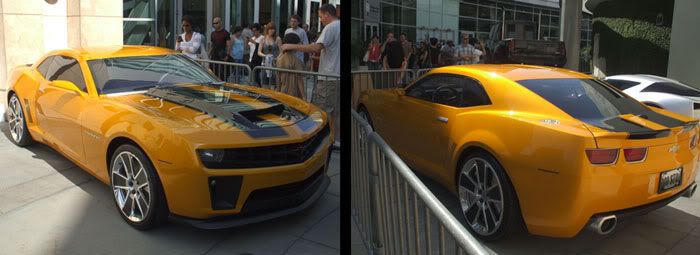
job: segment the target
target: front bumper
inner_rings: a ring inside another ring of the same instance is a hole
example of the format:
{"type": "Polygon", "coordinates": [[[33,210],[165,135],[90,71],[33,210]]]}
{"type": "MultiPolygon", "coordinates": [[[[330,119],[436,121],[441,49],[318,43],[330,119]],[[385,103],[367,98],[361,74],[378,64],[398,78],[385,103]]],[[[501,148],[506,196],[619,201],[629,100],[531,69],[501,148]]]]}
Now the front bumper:
{"type": "Polygon", "coordinates": [[[248,204],[245,205],[242,213],[234,215],[213,217],[208,219],[193,219],[173,214],[169,215],[171,220],[202,229],[219,229],[237,227],[264,221],[296,213],[301,211],[309,207],[321,197],[327,189],[330,183],[330,179],[323,170],[319,170],[321,174],[299,192],[281,197],[259,201],[252,205],[248,204]]]}

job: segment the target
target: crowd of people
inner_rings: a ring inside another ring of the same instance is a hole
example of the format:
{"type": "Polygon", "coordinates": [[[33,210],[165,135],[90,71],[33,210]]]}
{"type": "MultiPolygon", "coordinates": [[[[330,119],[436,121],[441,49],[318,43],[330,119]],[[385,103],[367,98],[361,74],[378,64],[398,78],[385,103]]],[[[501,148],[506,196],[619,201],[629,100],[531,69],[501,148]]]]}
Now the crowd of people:
{"type": "MultiPolygon", "coordinates": [[[[280,37],[273,21],[262,26],[258,23],[234,27],[228,33],[218,16],[212,20],[213,30],[209,42],[205,42],[204,36],[192,30],[192,19],[188,15],[182,18],[183,33],[177,37],[175,49],[195,60],[207,59],[215,61],[228,62],[248,65],[252,71],[257,66],[273,67],[294,71],[308,71],[323,74],[315,79],[292,72],[266,70],[250,74],[242,68],[223,64],[211,64],[213,73],[224,81],[235,82],[246,82],[270,89],[274,89],[311,102],[331,114],[335,124],[339,122],[338,90],[340,70],[340,23],[335,7],[331,4],[324,4],[318,10],[320,21],[324,26],[320,34],[315,33],[315,29],[303,24],[300,16],[292,15],[289,22],[289,26],[280,37]],[[311,99],[307,100],[307,88],[313,88],[311,99]]],[[[339,134],[339,125],[336,125],[334,133],[339,134]]]]}
{"type": "Polygon", "coordinates": [[[441,41],[434,37],[420,42],[416,45],[409,41],[405,33],[401,33],[397,40],[394,33],[390,32],[386,34],[384,42],[380,42],[380,38],[376,35],[372,36],[362,61],[366,63],[369,70],[412,69],[419,69],[430,68],[453,65],[459,65],[483,63],[485,56],[484,43],[470,35],[464,35],[461,39],[459,46],[452,41],[441,41]]]}

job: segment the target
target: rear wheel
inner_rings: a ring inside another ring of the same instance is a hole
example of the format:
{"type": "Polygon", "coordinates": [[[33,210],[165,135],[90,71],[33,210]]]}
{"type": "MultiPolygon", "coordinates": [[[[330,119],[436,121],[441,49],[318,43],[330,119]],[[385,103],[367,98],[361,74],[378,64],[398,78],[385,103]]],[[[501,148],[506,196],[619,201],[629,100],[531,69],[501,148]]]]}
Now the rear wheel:
{"type": "Polygon", "coordinates": [[[10,134],[11,141],[15,144],[21,147],[24,147],[32,144],[34,141],[31,137],[27,128],[26,119],[23,110],[22,106],[19,99],[16,94],[12,94],[8,103],[7,116],[8,126],[10,134]]]}
{"type": "Polygon", "coordinates": [[[483,240],[491,241],[503,238],[520,226],[520,213],[516,196],[511,184],[501,165],[489,154],[482,152],[476,152],[468,156],[460,167],[457,185],[460,205],[469,230],[483,240]]]}
{"type": "Polygon", "coordinates": [[[133,227],[142,230],[147,230],[165,223],[167,220],[168,211],[164,194],[159,179],[155,170],[147,156],[136,146],[129,144],[125,144],[118,147],[112,156],[111,160],[110,169],[111,186],[114,196],[115,204],[123,219],[133,227]]]}

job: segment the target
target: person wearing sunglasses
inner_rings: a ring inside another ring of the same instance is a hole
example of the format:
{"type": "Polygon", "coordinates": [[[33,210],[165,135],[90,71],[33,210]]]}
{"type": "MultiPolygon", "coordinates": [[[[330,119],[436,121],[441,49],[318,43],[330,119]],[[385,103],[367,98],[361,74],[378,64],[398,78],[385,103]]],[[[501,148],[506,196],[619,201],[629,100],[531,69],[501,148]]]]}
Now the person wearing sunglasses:
{"type": "Polygon", "coordinates": [[[182,25],[183,33],[176,38],[175,50],[179,51],[189,57],[193,59],[204,59],[208,57],[204,48],[203,37],[200,33],[193,31],[192,24],[192,18],[189,16],[183,16],[182,21],[182,25]]]}

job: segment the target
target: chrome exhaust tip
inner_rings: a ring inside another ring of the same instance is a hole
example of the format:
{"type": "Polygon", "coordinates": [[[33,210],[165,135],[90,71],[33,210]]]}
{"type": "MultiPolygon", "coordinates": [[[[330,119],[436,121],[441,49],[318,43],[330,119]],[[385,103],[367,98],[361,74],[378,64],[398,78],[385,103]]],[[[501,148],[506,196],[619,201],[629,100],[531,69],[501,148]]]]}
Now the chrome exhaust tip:
{"type": "Polygon", "coordinates": [[[588,226],[588,228],[597,233],[601,235],[606,235],[612,232],[615,228],[617,224],[617,219],[615,215],[607,215],[609,216],[605,216],[597,217],[591,220],[591,222],[588,226]]]}
{"type": "Polygon", "coordinates": [[[693,196],[696,190],[697,186],[697,184],[695,183],[693,183],[682,196],[689,198],[693,196]]]}

